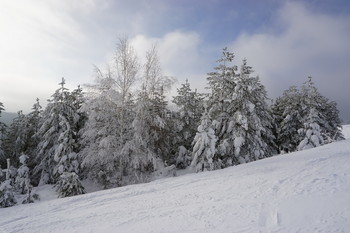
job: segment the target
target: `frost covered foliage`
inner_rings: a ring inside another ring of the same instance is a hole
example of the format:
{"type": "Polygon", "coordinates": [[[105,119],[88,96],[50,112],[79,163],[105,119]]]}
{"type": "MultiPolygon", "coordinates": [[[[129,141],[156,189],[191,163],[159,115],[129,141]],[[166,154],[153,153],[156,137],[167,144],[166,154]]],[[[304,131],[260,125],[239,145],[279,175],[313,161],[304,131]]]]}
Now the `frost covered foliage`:
{"type": "Polygon", "coordinates": [[[291,87],[283,93],[282,97],[278,98],[273,108],[277,123],[277,142],[280,152],[291,152],[314,147],[335,141],[343,140],[344,138],[341,132],[341,126],[339,116],[339,112],[336,107],[336,103],[330,101],[319,93],[313,82],[311,77],[309,77],[307,82],[303,84],[300,90],[294,86],[291,87]]]}
{"type": "Polygon", "coordinates": [[[123,169],[128,160],[120,153],[124,144],[123,139],[119,136],[123,133],[118,116],[118,111],[120,108],[120,94],[116,89],[116,82],[110,73],[104,74],[98,70],[95,84],[88,86],[89,90],[87,99],[82,105],[81,110],[88,113],[88,118],[81,132],[81,138],[82,150],[78,153],[82,160],[82,165],[84,170],[88,176],[107,187],[119,181],[114,181],[113,177],[116,177],[117,180],[121,179],[123,169]]]}
{"type": "Polygon", "coordinates": [[[128,156],[130,162],[129,173],[130,175],[134,174],[135,176],[134,182],[143,182],[148,181],[152,173],[157,171],[164,170],[167,162],[170,158],[169,137],[169,129],[167,119],[166,120],[167,113],[165,97],[164,93],[169,81],[167,77],[163,76],[160,66],[158,56],[155,47],[146,53],[146,63],[144,72],[142,89],[138,97],[134,111],[135,113],[135,117],[132,124],[133,128],[131,132],[133,135],[131,140],[126,143],[123,149],[123,153],[128,156]]]}
{"type": "Polygon", "coordinates": [[[304,127],[298,130],[299,134],[301,134],[304,139],[300,142],[297,148],[298,150],[302,150],[320,146],[324,143],[321,134],[321,129],[319,124],[320,120],[319,116],[315,108],[312,108],[309,113],[306,119],[306,123],[304,123],[304,127]]]}
{"type": "Polygon", "coordinates": [[[212,170],[214,169],[214,164],[213,157],[214,159],[216,149],[215,148],[217,139],[214,131],[211,125],[211,121],[207,111],[205,111],[201,119],[201,123],[198,127],[196,135],[192,143],[193,145],[193,157],[191,165],[195,172],[212,170]]]}
{"type": "Polygon", "coordinates": [[[23,111],[18,111],[16,119],[15,117],[12,122],[8,129],[6,138],[4,144],[5,150],[8,158],[9,158],[14,162],[13,165],[17,167],[19,165],[17,161],[20,156],[22,152],[26,150],[27,142],[27,127],[25,115],[21,112],[23,111]]]}
{"type": "Polygon", "coordinates": [[[271,156],[274,151],[273,118],[270,110],[267,104],[267,97],[265,88],[260,82],[259,77],[251,77],[252,67],[248,66],[246,60],[244,60],[239,73],[236,66],[227,67],[233,60],[233,54],[224,49],[223,54],[223,58],[219,60],[220,64],[213,73],[210,73],[208,78],[212,93],[209,99],[210,109],[210,113],[218,140],[217,151],[217,158],[222,167],[253,161],[271,156]]]}
{"type": "Polygon", "coordinates": [[[25,118],[26,124],[26,147],[24,151],[21,152],[23,152],[29,157],[27,161],[28,165],[31,169],[35,167],[36,163],[35,165],[36,150],[40,140],[38,133],[40,125],[42,114],[42,108],[40,104],[39,99],[37,98],[35,103],[32,108],[32,111],[28,114],[27,114],[25,118]]]}
{"type": "Polygon", "coordinates": [[[5,208],[3,207],[8,207],[12,206],[16,204],[16,202],[13,191],[13,188],[11,184],[10,180],[6,180],[0,183],[0,207],[5,208]]]}
{"type": "Polygon", "coordinates": [[[29,169],[27,166],[27,161],[29,157],[27,155],[23,154],[22,154],[19,159],[21,165],[18,169],[17,171],[17,175],[15,181],[15,189],[17,193],[21,194],[25,194],[25,196],[23,200],[22,199],[22,204],[31,203],[33,203],[37,196],[36,194],[32,192],[32,186],[30,182],[30,178],[29,169]]]}
{"type": "Polygon", "coordinates": [[[33,111],[25,116],[22,111],[19,111],[17,117],[13,119],[12,124],[8,127],[6,135],[4,139],[3,148],[4,146],[6,156],[13,161],[13,165],[17,167],[20,166],[18,159],[21,155],[21,153],[24,153],[30,157],[30,166],[32,167],[35,165],[34,160],[36,153],[36,148],[39,142],[39,139],[36,134],[38,132],[41,111],[41,107],[37,99],[37,103],[33,107],[33,111]]]}
{"type": "Polygon", "coordinates": [[[28,156],[24,154],[22,154],[19,159],[21,164],[17,171],[17,176],[15,181],[16,187],[20,194],[24,194],[28,192],[29,190],[30,185],[29,174],[29,169],[27,166],[26,162],[28,158],[28,156]]]}
{"type": "MultiPolygon", "coordinates": [[[[6,160],[5,156],[4,145],[3,145],[6,133],[6,125],[2,122],[0,122],[0,168],[6,164],[6,160]]],[[[0,102],[0,116],[1,118],[1,113],[4,109],[3,103],[0,102]]]]}
{"type": "MultiPolygon", "coordinates": [[[[7,166],[5,180],[0,183],[0,207],[5,208],[3,207],[8,207],[12,206],[16,204],[16,200],[14,196],[14,192],[13,183],[11,178],[10,169],[10,161],[11,160],[7,159],[7,166]]],[[[2,171],[0,168],[0,173],[2,173],[2,171]]]]}
{"type": "Polygon", "coordinates": [[[174,97],[172,102],[176,104],[178,111],[173,120],[174,127],[174,134],[175,134],[173,143],[176,150],[177,155],[176,162],[177,167],[184,168],[188,166],[190,161],[187,158],[189,153],[184,150],[191,150],[191,144],[196,134],[197,128],[200,123],[200,119],[204,108],[203,107],[204,99],[205,95],[191,90],[189,82],[187,80],[177,91],[178,95],[174,97]]]}
{"type": "Polygon", "coordinates": [[[84,188],[81,183],[78,176],[75,172],[63,172],[60,176],[59,180],[58,181],[55,185],[57,191],[59,195],[59,197],[66,197],[78,195],[86,193],[84,188]]]}
{"type": "Polygon", "coordinates": [[[35,168],[35,172],[41,174],[40,183],[41,184],[49,183],[54,184],[60,179],[60,175],[66,172],[78,172],[78,168],[77,157],[75,153],[77,148],[77,138],[76,125],[79,120],[79,116],[76,111],[77,111],[73,106],[71,100],[71,95],[65,87],[65,81],[62,77],[62,81],[60,84],[59,82],[60,88],[56,90],[48,104],[43,114],[43,119],[37,134],[41,139],[37,149],[37,158],[38,164],[35,168]]]}
{"type": "Polygon", "coordinates": [[[126,144],[123,151],[130,159],[130,169],[134,170],[136,178],[135,182],[143,182],[148,180],[149,176],[157,167],[157,163],[160,158],[157,150],[156,143],[160,138],[157,128],[160,132],[166,123],[163,120],[159,115],[153,115],[154,107],[146,92],[141,92],[137,102],[135,110],[136,112],[135,118],[133,122],[133,138],[128,142],[126,144]]]}
{"type": "Polygon", "coordinates": [[[288,90],[284,91],[283,95],[277,99],[272,108],[275,116],[277,127],[276,137],[276,142],[278,146],[279,152],[292,152],[296,150],[301,140],[300,133],[299,135],[298,130],[303,126],[302,119],[302,113],[301,96],[299,91],[296,86],[291,86],[288,90]]]}

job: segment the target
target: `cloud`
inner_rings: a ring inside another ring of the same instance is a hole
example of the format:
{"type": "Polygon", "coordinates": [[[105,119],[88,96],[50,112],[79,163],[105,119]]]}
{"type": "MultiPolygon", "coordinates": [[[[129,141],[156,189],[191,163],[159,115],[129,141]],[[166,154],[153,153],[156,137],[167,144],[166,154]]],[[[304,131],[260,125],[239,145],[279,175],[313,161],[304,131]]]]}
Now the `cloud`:
{"type": "Polygon", "coordinates": [[[347,16],[335,16],[312,12],[300,3],[288,2],[277,12],[274,27],[276,29],[254,34],[246,33],[242,33],[230,46],[234,50],[237,55],[237,60],[241,60],[244,56],[259,75],[269,91],[270,96],[275,97],[281,95],[283,91],[291,85],[299,85],[306,81],[307,76],[312,75],[316,84],[322,94],[339,103],[343,116],[350,120],[350,114],[347,99],[350,82],[349,75],[350,71],[348,63],[350,59],[350,18],[347,16]]]}
{"type": "MultiPolygon", "coordinates": [[[[88,68],[92,65],[82,58],[90,54],[84,49],[89,46],[90,41],[86,30],[80,20],[85,15],[91,14],[95,7],[94,1],[55,1],[51,0],[45,1],[23,0],[16,1],[6,0],[0,1],[0,29],[1,33],[0,42],[0,62],[1,66],[0,73],[0,79],[2,83],[0,86],[0,101],[3,102],[7,111],[16,111],[20,109],[28,111],[34,102],[36,97],[39,97],[43,103],[52,94],[63,75],[67,78],[86,77],[92,71],[88,68]],[[80,68],[80,72],[76,70],[80,68]]],[[[82,80],[75,79],[75,84],[82,80]]],[[[70,87],[75,87],[76,85],[70,85],[70,87]]]]}
{"type": "Polygon", "coordinates": [[[207,59],[203,57],[199,48],[201,41],[199,34],[195,32],[187,32],[176,30],[177,31],[170,32],[159,38],[153,37],[148,37],[144,35],[138,35],[130,39],[133,46],[138,53],[143,64],[146,51],[150,49],[152,45],[157,45],[158,52],[164,75],[173,76],[178,80],[171,94],[176,94],[176,87],[185,82],[185,79],[190,79],[193,88],[199,88],[203,90],[206,84],[205,73],[209,70],[207,59]],[[201,79],[200,83],[194,83],[191,81],[201,79]]]}

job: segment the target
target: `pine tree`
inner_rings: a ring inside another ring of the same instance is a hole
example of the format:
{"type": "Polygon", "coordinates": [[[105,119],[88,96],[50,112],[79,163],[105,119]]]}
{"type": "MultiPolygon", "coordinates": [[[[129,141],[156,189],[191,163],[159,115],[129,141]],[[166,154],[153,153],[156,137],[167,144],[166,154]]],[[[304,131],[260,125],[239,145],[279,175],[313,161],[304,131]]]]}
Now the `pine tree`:
{"type": "Polygon", "coordinates": [[[68,197],[83,194],[85,193],[85,190],[81,183],[78,175],[74,172],[63,172],[63,174],[61,174],[60,178],[56,184],[55,186],[59,194],[58,198],[59,197],[68,197]]]}
{"type": "Polygon", "coordinates": [[[327,123],[323,126],[324,130],[322,134],[325,143],[329,143],[337,141],[344,140],[345,139],[343,134],[342,133],[342,129],[341,120],[339,116],[339,111],[337,108],[337,103],[333,101],[328,101],[323,105],[323,109],[320,110],[323,114],[325,118],[327,123]]]}
{"type": "MultiPolygon", "coordinates": [[[[4,146],[4,142],[6,134],[6,128],[7,128],[5,124],[4,123],[0,121],[0,168],[6,165],[6,159],[4,146]]],[[[1,112],[5,110],[4,109],[3,103],[0,102],[0,118],[1,116],[1,112]]]]}
{"type": "Polygon", "coordinates": [[[276,118],[277,130],[277,138],[276,142],[280,153],[296,151],[298,145],[302,139],[299,133],[298,134],[298,129],[302,128],[303,124],[302,118],[301,95],[299,91],[296,86],[291,86],[288,90],[284,91],[282,97],[278,98],[275,103],[273,107],[276,118]]]}
{"type": "Polygon", "coordinates": [[[20,157],[21,153],[25,151],[27,146],[27,128],[25,116],[22,112],[23,111],[19,111],[17,117],[13,119],[13,121],[8,129],[4,145],[6,152],[7,157],[11,159],[11,161],[14,161],[14,167],[18,167],[19,163],[18,162],[18,158],[20,157]]]}
{"type": "Polygon", "coordinates": [[[291,87],[283,93],[283,96],[277,99],[273,107],[277,122],[277,142],[280,152],[292,152],[296,150],[300,150],[314,147],[335,141],[344,139],[341,130],[339,115],[335,102],[331,102],[325,97],[320,94],[314,84],[311,77],[309,77],[307,82],[302,85],[301,90],[294,86],[291,87]]]}
{"type": "Polygon", "coordinates": [[[43,120],[37,135],[43,139],[39,144],[38,149],[37,160],[40,161],[35,169],[36,171],[41,173],[41,179],[40,183],[49,183],[53,184],[57,183],[64,172],[70,172],[79,173],[79,165],[77,161],[76,146],[76,142],[75,138],[77,133],[75,130],[79,117],[72,105],[70,93],[68,91],[65,87],[65,80],[62,78],[59,89],[56,90],[48,104],[43,114],[43,120]]]}
{"type": "Polygon", "coordinates": [[[177,167],[185,168],[189,165],[190,161],[190,157],[188,155],[191,149],[191,144],[196,134],[197,128],[200,123],[201,116],[203,111],[203,101],[206,95],[191,90],[188,80],[180,87],[182,88],[177,89],[178,95],[174,97],[172,102],[176,104],[178,111],[173,120],[175,135],[174,142],[177,155],[176,163],[177,167]]]}
{"type": "MultiPolygon", "coordinates": [[[[36,155],[38,145],[41,139],[38,133],[42,117],[42,108],[39,102],[39,99],[37,98],[35,103],[32,108],[32,111],[28,114],[27,114],[25,118],[26,126],[26,148],[23,152],[29,157],[26,161],[27,165],[28,166],[30,171],[33,171],[34,167],[37,166],[36,155]]],[[[40,176],[35,177],[33,174],[30,174],[32,178],[31,179],[32,183],[36,185],[39,183],[40,177],[40,176]]]]}
{"type": "Polygon", "coordinates": [[[4,181],[0,183],[0,207],[5,208],[3,207],[8,207],[12,206],[16,204],[16,200],[14,196],[13,185],[13,183],[10,176],[10,159],[7,159],[7,164],[6,177],[4,181]]]}
{"type": "Polygon", "coordinates": [[[319,105],[318,101],[321,96],[314,85],[311,77],[309,77],[307,82],[302,86],[301,97],[301,101],[303,113],[303,127],[298,130],[298,133],[301,135],[302,139],[299,144],[297,148],[298,150],[302,150],[319,146],[324,144],[323,138],[321,134],[321,125],[326,125],[326,120],[323,114],[319,110],[319,105]]]}
{"type": "Polygon", "coordinates": [[[219,70],[209,74],[208,78],[212,93],[209,99],[210,107],[210,115],[213,120],[212,124],[215,128],[218,141],[217,157],[222,166],[228,166],[252,161],[271,156],[274,150],[273,145],[274,136],[272,132],[273,126],[271,123],[273,119],[271,112],[267,104],[267,97],[265,88],[261,83],[258,77],[251,77],[252,69],[244,59],[239,73],[237,73],[237,67],[233,66],[227,67],[226,63],[232,62],[233,54],[224,49],[223,54],[223,58],[218,61],[222,63],[214,69],[219,70]]]}
{"type": "Polygon", "coordinates": [[[17,171],[17,174],[15,182],[17,190],[19,190],[19,193],[24,194],[28,192],[29,190],[30,183],[29,176],[29,169],[27,166],[26,162],[29,157],[26,155],[22,153],[22,154],[19,158],[19,160],[21,164],[17,171]]]}
{"type": "Polygon", "coordinates": [[[217,70],[208,74],[208,78],[209,84],[211,91],[208,102],[209,104],[209,115],[212,120],[213,128],[214,126],[215,134],[218,138],[217,145],[217,152],[215,160],[223,167],[228,166],[232,164],[232,159],[230,159],[230,155],[225,152],[225,147],[230,145],[227,144],[227,138],[231,137],[227,133],[227,127],[230,116],[231,117],[235,114],[235,110],[232,103],[231,96],[234,91],[235,85],[235,78],[237,69],[237,65],[232,65],[234,54],[228,51],[226,47],[225,49],[224,47],[221,59],[218,60],[219,65],[213,69],[217,70]]]}
{"type": "Polygon", "coordinates": [[[317,123],[321,121],[321,120],[318,113],[315,108],[311,108],[308,115],[305,120],[304,127],[298,130],[299,134],[303,137],[303,139],[299,144],[297,148],[298,150],[302,150],[320,146],[324,143],[321,134],[321,129],[319,124],[317,123]]]}
{"type": "Polygon", "coordinates": [[[211,121],[209,117],[208,112],[205,110],[201,119],[201,123],[198,127],[196,135],[192,143],[193,147],[193,158],[191,164],[191,166],[196,172],[208,170],[214,170],[214,163],[213,159],[215,155],[215,146],[217,139],[211,125],[211,121]]]}

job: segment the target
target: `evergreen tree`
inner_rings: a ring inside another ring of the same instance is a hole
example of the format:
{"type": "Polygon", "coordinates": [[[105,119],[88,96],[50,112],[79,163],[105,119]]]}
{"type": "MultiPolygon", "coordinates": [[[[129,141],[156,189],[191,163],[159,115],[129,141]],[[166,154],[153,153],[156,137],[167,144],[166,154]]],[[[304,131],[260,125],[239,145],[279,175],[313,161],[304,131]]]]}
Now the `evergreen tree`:
{"type": "Polygon", "coordinates": [[[284,92],[282,97],[278,98],[273,107],[277,122],[277,142],[280,152],[292,152],[296,150],[300,150],[315,147],[327,143],[344,139],[342,134],[339,116],[339,112],[336,107],[336,103],[330,101],[319,93],[313,82],[311,77],[309,77],[308,81],[303,84],[300,91],[297,87],[293,86],[284,92]]]}
{"type": "Polygon", "coordinates": [[[305,120],[304,127],[298,130],[299,134],[303,137],[303,139],[299,144],[297,148],[298,150],[302,150],[320,146],[324,143],[321,135],[321,131],[320,126],[318,123],[321,120],[318,113],[315,108],[311,108],[309,113],[305,120]]]}
{"type": "Polygon", "coordinates": [[[203,100],[206,96],[203,94],[197,93],[197,91],[192,91],[189,83],[187,79],[184,84],[182,84],[181,88],[177,89],[178,95],[174,97],[172,102],[176,104],[178,111],[174,118],[174,129],[176,137],[174,142],[177,154],[178,154],[176,163],[178,167],[184,168],[188,166],[190,162],[187,158],[191,148],[191,143],[196,135],[197,127],[200,123],[201,115],[203,111],[203,100]],[[188,149],[188,152],[184,151],[188,149]]]}
{"type": "Polygon", "coordinates": [[[61,174],[60,178],[58,181],[55,186],[59,194],[58,198],[59,197],[68,197],[82,194],[86,193],[84,188],[80,182],[79,176],[74,172],[63,172],[63,174],[61,174]]]}
{"type": "MultiPolygon", "coordinates": [[[[4,146],[4,142],[6,134],[6,125],[2,122],[0,120],[0,168],[6,165],[6,159],[4,146]]],[[[4,109],[3,103],[0,102],[0,118],[1,116],[1,112],[5,110],[4,109]]]]}
{"type": "Polygon", "coordinates": [[[337,103],[333,101],[328,101],[322,106],[325,106],[321,110],[323,113],[326,120],[326,125],[324,126],[324,130],[322,134],[325,143],[330,143],[336,141],[344,140],[345,139],[343,134],[342,133],[342,129],[341,120],[339,116],[339,111],[337,108],[337,103]]]}
{"type": "Polygon", "coordinates": [[[273,143],[274,137],[272,132],[273,126],[271,123],[273,119],[271,112],[267,104],[266,90],[260,82],[259,77],[251,77],[252,69],[244,59],[239,73],[237,73],[237,66],[232,66],[228,67],[226,64],[232,62],[233,54],[224,49],[223,54],[223,58],[218,61],[222,63],[214,69],[218,71],[209,74],[208,78],[212,93],[209,99],[210,107],[210,116],[213,120],[212,124],[215,128],[218,139],[218,149],[217,158],[222,167],[248,162],[267,157],[272,155],[274,146],[273,143]],[[267,119],[262,120],[263,117],[267,119]]]}
{"type": "Polygon", "coordinates": [[[215,146],[217,139],[211,125],[211,121],[209,117],[208,112],[205,110],[201,119],[201,123],[198,127],[196,135],[192,143],[193,147],[193,157],[192,161],[191,166],[196,172],[208,170],[214,170],[214,163],[213,159],[215,155],[215,146]]]}
{"type": "Polygon", "coordinates": [[[13,121],[8,129],[7,134],[4,145],[5,147],[7,157],[11,159],[11,161],[15,161],[14,164],[15,167],[18,167],[19,163],[18,162],[18,158],[20,157],[21,153],[25,151],[27,146],[27,128],[25,116],[22,112],[23,111],[19,111],[17,117],[13,119],[13,121]]]}
{"type": "Polygon", "coordinates": [[[296,86],[291,86],[288,90],[284,91],[282,97],[278,98],[275,103],[273,107],[276,118],[277,130],[277,138],[276,142],[278,147],[279,152],[292,152],[296,150],[301,140],[302,140],[298,132],[298,129],[302,128],[303,123],[302,118],[301,96],[299,91],[296,86]]]}
{"type": "Polygon", "coordinates": [[[22,154],[19,158],[21,165],[18,169],[17,172],[16,181],[15,179],[16,189],[20,192],[18,193],[24,194],[28,192],[29,190],[30,184],[29,173],[29,169],[27,166],[26,162],[28,158],[28,156],[22,153],[22,154]]]}
{"type": "MultiPolygon", "coordinates": [[[[41,139],[38,133],[41,121],[42,115],[42,108],[39,102],[39,99],[37,98],[35,103],[32,108],[32,111],[28,114],[27,114],[25,118],[26,126],[26,148],[23,152],[29,157],[26,161],[30,171],[33,171],[34,168],[37,164],[35,159],[37,155],[36,154],[38,145],[41,139]]],[[[34,178],[32,173],[32,180],[36,186],[39,182],[40,176],[34,178]]]]}
{"type": "MultiPolygon", "coordinates": [[[[326,125],[326,120],[323,114],[318,110],[320,109],[319,100],[322,98],[314,84],[311,77],[309,77],[307,82],[302,86],[301,97],[300,99],[301,101],[303,113],[303,127],[298,130],[298,133],[301,135],[302,139],[296,149],[301,150],[316,147],[324,144],[323,138],[321,134],[321,125],[326,125]]],[[[325,104],[324,102],[320,105],[325,104]]]]}
{"type": "Polygon", "coordinates": [[[37,135],[43,139],[38,146],[37,160],[40,161],[36,167],[36,172],[41,172],[41,179],[40,183],[49,183],[54,184],[59,180],[61,175],[65,172],[72,172],[79,173],[79,165],[77,161],[76,148],[76,142],[75,138],[77,133],[75,130],[79,117],[72,105],[70,93],[68,91],[65,87],[65,81],[62,77],[62,81],[60,84],[59,82],[60,88],[56,90],[48,104],[43,114],[43,120],[37,135]]]}
{"type": "Polygon", "coordinates": [[[0,207],[5,208],[3,207],[8,207],[12,206],[16,204],[16,200],[14,196],[13,185],[13,183],[10,176],[10,159],[7,159],[7,164],[6,177],[4,181],[0,183],[0,207]]]}

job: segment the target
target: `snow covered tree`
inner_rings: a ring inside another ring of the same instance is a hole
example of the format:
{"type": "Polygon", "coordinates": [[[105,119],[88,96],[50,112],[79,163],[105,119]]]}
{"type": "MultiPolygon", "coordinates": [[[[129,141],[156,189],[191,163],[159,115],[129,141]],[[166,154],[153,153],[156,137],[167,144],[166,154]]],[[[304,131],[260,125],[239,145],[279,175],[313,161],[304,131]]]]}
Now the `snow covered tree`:
{"type": "Polygon", "coordinates": [[[19,160],[21,164],[17,171],[17,176],[15,182],[17,191],[18,189],[21,194],[24,194],[28,192],[30,187],[29,170],[29,169],[27,166],[26,162],[28,158],[28,156],[22,153],[22,154],[19,158],[19,160]]]}
{"type": "Polygon", "coordinates": [[[291,87],[283,93],[282,97],[278,98],[274,104],[273,108],[277,121],[277,142],[280,152],[292,152],[296,150],[300,150],[314,147],[330,142],[344,139],[342,134],[339,116],[339,112],[336,107],[336,103],[330,101],[319,93],[313,82],[311,77],[309,77],[307,82],[302,85],[301,90],[294,86],[291,87]]]}
{"type": "MultiPolygon", "coordinates": [[[[0,120],[0,169],[1,167],[6,165],[6,159],[4,146],[4,142],[6,134],[6,125],[2,122],[0,120]]],[[[2,102],[0,102],[0,116],[1,118],[1,113],[4,109],[4,107],[2,102]]]]}
{"type": "Polygon", "coordinates": [[[57,192],[58,190],[59,196],[57,197],[68,197],[82,194],[86,193],[84,188],[81,183],[78,175],[74,172],[63,172],[60,176],[60,178],[56,184],[55,185],[57,192]]]}
{"type": "Polygon", "coordinates": [[[318,113],[315,108],[311,108],[309,113],[306,119],[305,120],[304,127],[298,130],[299,134],[301,134],[303,138],[303,139],[299,144],[297,148],[298,150],[302,150],[320,146],[324,143],[321,134],[321,130],[320,125],[317,123],[320,122],[320,118],[318,113]]]}
{"type": "Polygon", "coordinates": [[[83,160],[83,164],[88,176],[107,187],[119,186],[123,182],[122,180],[126,173],[128,158],[122,153],[122,149],[126,142],[132,138],[132,122],[134,117],[133,106],[134,106],[131,89],[135,82],[139,71],[139,65],[137,57],[128,39],[124,38],[119,40],[117,47],[113,64],[108,69],[104,74],[100,69],[96,68],[96,72],[97,76],[96,85],[90,85],[90,95],[87,100],[80,109],[88,113],[88,119],[82,131],[82,143],[83,147],[80,154],[83,160]]]}
{"type": "Polygon", "coordinates": [[[164,121],[157,115],[153,115],[152,111],[153,107],[152,102],[145,91],[144,91],[139,94],[139,97],[136,103],[135,112],[136,113],[135,118],[133,122],[133,138],[128,142],[124,145],[123,153],[127,155],[130,159],[130,163],[131,169],[135,172],[127,172],[130,174],[135,174],[134,181],[132,181],[136,183],[149,181],[150,175],[157,167],[160,157],[157,153],[156,142],[160,136],[157,132],[157,128],[161,129],[164,125],[164,121]]]}
{"type": "Polygon", "coordinates": [[[191,166],[196,172],[208,170],[214,170],[214,163],[213,159],[215,155],[216,149],[215,150],[216,144],[217,139],[215,133],[212,127],[211,122],[207,110],[205,110],[201,119],[201,123],[198,127],[196,135],[192,143],[193,147],[193,160],[192,158],[191,166]]]}
{"type": "Polygon", "coordinates": [[[60,179],[61,175],[65,172],[72,172],[79,173],[79,164],[77,160],[76,148],[77,146],[75,138],[77,133],[76,131],[76,125],[79,119],[80,118],[70,102],[71,98],[70,94],[65,86],[65,80],[62,78],[59,89],[56,90],[48,104],[43,114],[43,119],[37,135],[43,139],[38,146],[37,160],[38,164],[35,169],[36,171],[41,173],[41,184],[47,183],[56,184],[60,179]]]}
{"type": "Polygon", "coordinates": [[[261,83],[258,77],[251,77],[252,69],[244,59],[239,74],[236,66],[226,66],[233,61],[233,54],[224,49],[223,56],[219,61],[221,64],[215,68],[217,71],[209,74],[208,80],[212,93],[209,99],[210,109],[209,113],[218,138],[217,158],[222,167],[248,162],[264,158],[272,155],[273,151],[273,143],[274,137],[272,131],[273,127],[271,123],[273,119],[271,112],[267,104],[267,97],[265,88],[261,83]]]}
{"type": "Polygon", "coordinates": [[[303,113],[303,127],[298,130],[298,133],[301,135],[302,139],[299,144],[297,148],[298,150],[302,150],[311,148],[319,146],[324,144],[323,138],[321,134],[321,125],[326,125],[326,120],[323,114],[319,110],[320,106],[318,102],[321,96],[314,85],[311,77],[309,77],[307,83],[306,81],[302,87],[301,94],[301,101],[303,113]]]}
{"type": "Polygon", "coordinates": [[[203,104],[205,96],[204,94],[201,94],[196,91],[191,91],[190,84],[187,79],[184,84],[182,84],[181,88],[177,89],[178,95],[174,97],[172,102],[176,104],[178,111],[173,120],[174,122],[174,128],[176,137],[174,143],[176,148],[177,156],[177,167],[185,168],[190,164],[190,160],[186,159],[188,156],[188,152],[184,151],[184,149],[189,150],[191,149],[191,144],[196,134],[197,128],[200,123],[200,119],[203,111],[203,104]]]}
{"type": "Polygon", "coordinates": [[[19,163],[17,161],[22,152],[26,151],[27,141],[27,127],[26,123],[25,116],[22,112],[23,111],[19,111],[17,117],[13,119],[13,121],[8,129],[7,134],[4,145],[6,152],[7,157],[11,159],[11,161],[15,161],[14,164],[15,167],[18,167],[19,163]]]}
{"type": "Polygon", "coordinates": [[[324,105],[321,106],[324,107],[320,110],[323,114],[326,120],[326,123],[323,128],[324,128],[322,135],[325,143],[330,143],[336,141],[344,140],[345,139],[343,134],[342,133],[342,129],[341,120],[339,116],[339,111],[337,108],[337,103],[333,101],[329,101],[327,100],[324,105]]]}
{"type": "Polygon", "coordinates": [[[277,138],[276,143],[278,147],[279,152],[292,152],[296,150],[299,143],[302,140],[298,131],[303,125],[302,117],[301,96],[299,91],[296,86],[291,86],[288,90],[284,91],[283,96],[277,99],[273,106],[273,112],[276,117],[277,131],[277,138]]]}
{"type": "MultiPolygon", "coordinates": [[[[25,116],[26,128],[26,147],[24,151],[23,152],[29,157],[26,161],[30,171],[31,170],[32,171],[37,164],[35,159],[36,157],[37,148],[41,138],[39,137],[38,133],[41,121],[42,113],[42,108],[40,104],[39,99],[37,98],[35,103],[32,108],[32,111],[25,116]]],[[[35,182],[33,183],[38,184],[40,177],[35,178],[33,177],[35,182]]]]}
{"type": "Polygon", "coordinates": [[[133,137],[124,147],[123,151],[130,159],[131,166],[135,171],[137,175],[137,179],[136,182],[142,182],[147,181],[151,173],[158,170],[163,169],[166,162],[170,160],[169,139],[169,130],[166,117],[167,113],[165,97],[164,93],[165,89],[170,87],[171,82],[168,77],[163,76],[161,69],[157,52],[154,46],[146,55],[146,61],[143,79],[143,84],[142,89],[136,102],[135,114],[135,118],[133,122],[133,137]]]}
{"type": "Polygon", "coordinates": [[[130,42],[128,38],[119,38],[115,55],[115,59],[112,67],[114,68],[115,83],[116,89],[120,95],[117,101],[117,105],[118,109],[117,114],[117,118],[119,122],[119,133],[118,137],[122,144],[126,143],[132,136],[130,133],[131,131],[131,126],[133,118],[133,114],[132,110],[134,104],[132,100],[132,94],[131,89],[134,85],[138,77],[138,74],[140,70],[140,66],[138,58],[135,52],[133,47],[130,42]]]}
{"type": "Polygon", "coordinates": [[[119,136],[121,132],[120,129],[120,122],[118,118],[118,108],[120,101],[120,94],[116,88],[116,82],[111,72],[107,71],[105,74],[96,68],[96,77],[95,84],[87,85],[88,91],[86,100],[82,105],[81,110],[88,113],[88,118],[81,132],[82,138],[82,149],[79,154],[81,158],[85,176],[86,176],[107,187],[114,186],[119,184],[127,165],[128,158],[122,156],[121,151],[124,143],[119,136]]]}
{"type": "MultiPolygon", "coordinates": [[[[83,89],[82,89],[79,84],[78,87],[72,91],[70,95],[72,106],[74,110],[78,114],[79,118],[78,122],[76,124],[76,132],[78,132],[84,127],[85,123],[87,120],[87,113],[83,111],[80,111],[85,99],[83,89]]],[[[78,133],[77,135],[77,141],[78,139],[78,133]]]]}
{"type": "Polygon", "coordinates": [[[3,207],[8,207],[12,206],[16,204],[16,200],[14,196],[13,187],[13,183],[10,176],[10,159],[7,159],[7,164],[6,177],[4,181],[0,183],[0,207],[5,208],[3,207]]]}

